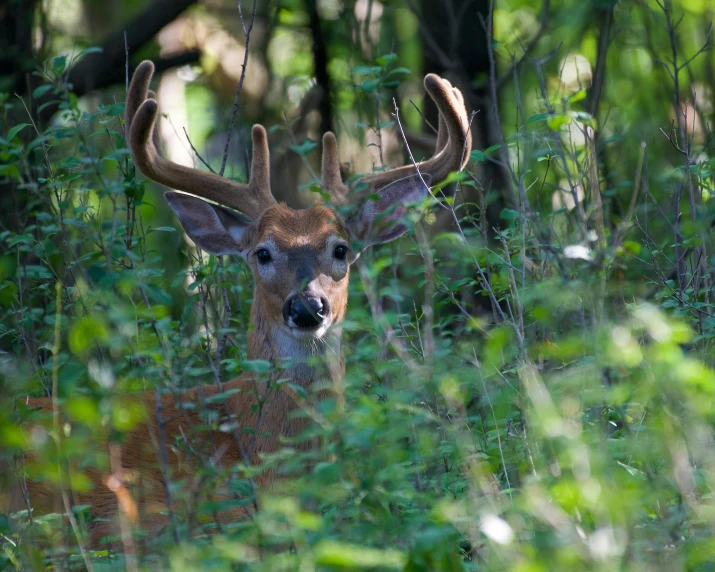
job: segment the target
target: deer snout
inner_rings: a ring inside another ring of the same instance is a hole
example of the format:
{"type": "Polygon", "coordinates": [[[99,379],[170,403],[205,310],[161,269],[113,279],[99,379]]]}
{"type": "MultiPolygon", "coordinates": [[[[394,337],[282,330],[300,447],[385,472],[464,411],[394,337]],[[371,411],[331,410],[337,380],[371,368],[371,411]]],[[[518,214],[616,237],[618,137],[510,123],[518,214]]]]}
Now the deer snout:
{"type": "Polygon", "coordinates": [[[313,294],[305,293],[291,295],[286,301],[283,308],[283,316],[286,323],[291,327],[306,328],[316,328],[323,325],[330,313],[330,309],[329,302],[324,298],[313,294]]]}

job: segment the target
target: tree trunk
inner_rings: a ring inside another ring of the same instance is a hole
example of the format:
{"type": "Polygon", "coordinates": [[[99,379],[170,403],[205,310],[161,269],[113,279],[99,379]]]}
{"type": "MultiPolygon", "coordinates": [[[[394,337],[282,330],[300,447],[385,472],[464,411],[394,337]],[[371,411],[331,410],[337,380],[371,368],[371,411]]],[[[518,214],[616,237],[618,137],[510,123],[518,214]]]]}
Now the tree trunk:
{"type": "MultiPolygon", "coordinates": [[[[490,17],[489,0],[446,0],[442,2],[423,0],[421,22],[424,44],[424,72],[438,74],[448,79],[460,89],[465,97],[468,110],[479,111],[472,121],[473,149],[484,149],[501,142],[502,137],[494,120],[493,104],[491,100],[489,48],[486,26],[490,17]]],[[[487,207],[487,228],[500,227],[500,213],[506,202],[504,198],[511,186],[507,173],[497,165],[486,162],[477,174],[486,192],[497,191],[499,195],[487,207]]],[[[437,114],[435,106],[430,106],[425,112],[429,121],[436,126],[437,114]]],[[[465,201],[479,204],[471,187],[465,186],[465,201]]]]}
{"type": "MultiPolygon", "coordinates": [[[[30,80],[30,74],[36,67],[32,40],[34,18],[37,0],[10,0],[0,8],[0,91],[12,94],[25,92],[30,80]]],[[[21,227],[20,216],[20,207],[26,203],[27,190],[17,188],[16,183],[10,180],[4,181],[0,177],[0,228],[19,233],[21,227]]],[[[21,114],[25,113],[21,105],[15,105],[16,113],[11,112],[8,117],[8,125],[0,125],[0,134],[4,132],[15,124],[25,121],[21,114]]]]}

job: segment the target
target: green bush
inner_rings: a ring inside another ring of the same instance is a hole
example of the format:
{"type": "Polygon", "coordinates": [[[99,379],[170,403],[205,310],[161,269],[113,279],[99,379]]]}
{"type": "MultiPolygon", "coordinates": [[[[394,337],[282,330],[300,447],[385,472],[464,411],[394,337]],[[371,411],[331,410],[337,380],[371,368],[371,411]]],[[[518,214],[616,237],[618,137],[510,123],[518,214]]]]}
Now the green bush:
{"type": "MultiPolygon", "coordinates": [[[[422,220],[399,244],[366,251],[354,271],[344,345],[347,373],[338,398],[322,403],[305,438],[321,444],[302,454],[288,444],[257,467],[220,467],[199,450],[194,482],[168,477],[174,503],[172,521],[161,535],[150,535],[139,527],[131,531],[141,568],[289,570],[377,569],[384,570],[709,570],[715,567],[713,441],[715,414],[715,328],[712,160],[691,139],[676,165],[637,143],[640,126],[618,125],[618,140],[593,139],[597,123],[585,110],[584,91],[551,94],[546,83],[532,110],[519,112],[518,127],[497,147],[473,150],[466,175],[454,175],[455,199],[437,192],[425,205],[422,220]],[[474,173],[487,161],[506,167],[518,201],[502,208],[500,229],[485,228],[483,215],[496,196],[474,173]],[[289,476],[280,491],[255,491],[251,479],[273,466],[289,476]],[[215,514],[241,505],[258,507],[244,519],[217,526],[215,514]],[[233,497],[215,502],[196,491],[227,485],[233,497]],[[680,217],[674,222],[658,203],[678,194],[680,217]],[[624,163],[605,181],[602,163],[620,152],[624,163]],[[553,193],[565,204],[583,190],[587,198],[553,210],[553,193]],[[567,131],[586,133],[581,144],[563,135],[567,131]]],[[[208,256],[185,244],[180,226],[164,224],[162,197],[137,177],[124,141],[122,102],[85,110],[64,83],[66,60],[57,57],[44,67],[45,82],[35,95],[51,92],[60,101],[58,118],[40,132],[32,117],[7,125],[24,110],[22,101],[7,94],[0,99],[0,185],[15,194],[17,226],[0,230],[0,368],[4,406],[0,414],[0,440],[8,475],[60,482],[67,491],[81,493],[89,487],[88,468],[108,472],[106,442],[119,443],[148,413],[126,396],[139,390],[169,393],[273,366],[244,360],[252,290],[250,272],[237,258],[208,256]],[[51,396],[63,416],[60,424],[22,404],[25,396],[51,396]]],[[[31,505],[2,517],[0,567],[82,569],[89,558],[97,570],[131,568],[134,554],[86,547],[92,507],[73,505],[74,527],[64,513],[30,514],[31,505]]],[[[356,94],[386,104],[379,92],[403,73],[391,55],[355,70],[356,94]]],[[[191,455],[188,443],[176,442],[167,445],[191,455]]],[[[646,134],[656,147],[663,136],[652,129],[646,134]]],[[[296,145],[294,151],[307,156],[314,146],[296,145]]],[[[374,118],[372,130],[391,128],[374,118]]]]}

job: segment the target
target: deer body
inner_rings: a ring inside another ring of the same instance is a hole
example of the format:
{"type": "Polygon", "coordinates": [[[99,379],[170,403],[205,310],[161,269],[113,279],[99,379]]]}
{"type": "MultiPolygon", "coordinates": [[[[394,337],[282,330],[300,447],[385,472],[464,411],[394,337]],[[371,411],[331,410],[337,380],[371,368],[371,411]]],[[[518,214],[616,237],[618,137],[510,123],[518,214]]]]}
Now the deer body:
{"type": "MultiPolygon", "coordinates": [[[[358,210],[347,218],[328,206],[318,205],[298,212],[274,201],[270,190],[268,149],[265,130],[260,125],[253,128],[253,157],[250,183],[240,184],[215,175],[173,164],[163,157],[155,145],[156,101],[146,97],[154,65],[144,61],[134,74],[127,99],[126,120],[129,144],[137,168],[149,178],[183,192],[166,192],[165,197],[189,236],[203,249],[216,255],[239,254],[248,264],[256,280],[246,358],[265,360],[281,367],[264,380],[249,372],[221,385],[203,385],[178,395],[164,393],[158,403],[155,391],[137,394],[131,398],[142,403],[148,416],[121,444],[121,473],[108,483],[107,471],[89,470],[93,488],[74,500],[91,506],[95,516],[112,519],[121,500],[116,488],[133,473],[140,475],[141,493],[134,500],[141,504],[134,518],[150,529],[167,521],[160,513],[172,504],[165,487],[167,478],[184,477],[190,484],[196,462],[186,451],[205,451],[211,462],[224,467],[261,464],[261,455],[279,450],[282,439],[296,437],[309,426],[308,416],[294,414],[306,403],[331,395],[330,387],[343,377],[340,324],[347,310],[349,270],[362,248],[396,239],[408,230],[401,217],[407,203],[423,199],[429,193],[425,183],[441,181],[449,172],[463,168],[472,146],[461,92],[436,76],[426,76],[425,85],[440,111],[440,128],[435,156],[416,166],[409,166],[361,179],[355,196],[342,181],[335,137],[327,132],[323,139],[322,183],[334,205],[346,205],[358,197],[358,210]],[[202,413],[210,409],[227,421],[235,421],[236,430],[195,430],[206,423],[202,413]],[[230,393],[223,403],[215,403],[210,399],[221,391],[230,393]],[[180,406],[186,401],[204,405],[190,408],[180,406]],[[303,389],[308,398],[299,396],[295,388],[303,389]]],[[[37,511],[56,508],[56,491],[42,482],[27,480],[28,497],[37,511]]],[[[259,488],[271,486],[275,477],[268,470],[255,479],[259,488]]],[[[53,408],[49,399],[29,399],[27,405],[49,411],[53,408]]],[[[110,530],[102,524],[91,531],[94,544],[110,530]]],[[[301,442],[299,448],[311,447],[309,442],[301,442]]]]}

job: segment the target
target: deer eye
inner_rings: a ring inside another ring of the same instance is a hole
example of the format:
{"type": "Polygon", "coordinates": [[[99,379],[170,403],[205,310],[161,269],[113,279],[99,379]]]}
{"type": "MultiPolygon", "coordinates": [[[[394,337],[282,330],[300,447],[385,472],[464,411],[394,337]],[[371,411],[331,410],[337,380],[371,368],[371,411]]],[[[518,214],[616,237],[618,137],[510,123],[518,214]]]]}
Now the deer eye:
{"type": "Polygon", "coordinates": [[[267,249],[263,248],[257,251],[256,254],[259,263],[264,264],[266,264],[271,261],[271,255],[270,253],[267,249]]]}
{"type": "Polygon", "coordinates": [[[336,259],[340,260],[344,260],[347,254],[348,250],[346,246],[344,245],[337,245],[334,251],[334,255],[336,259]]]}

